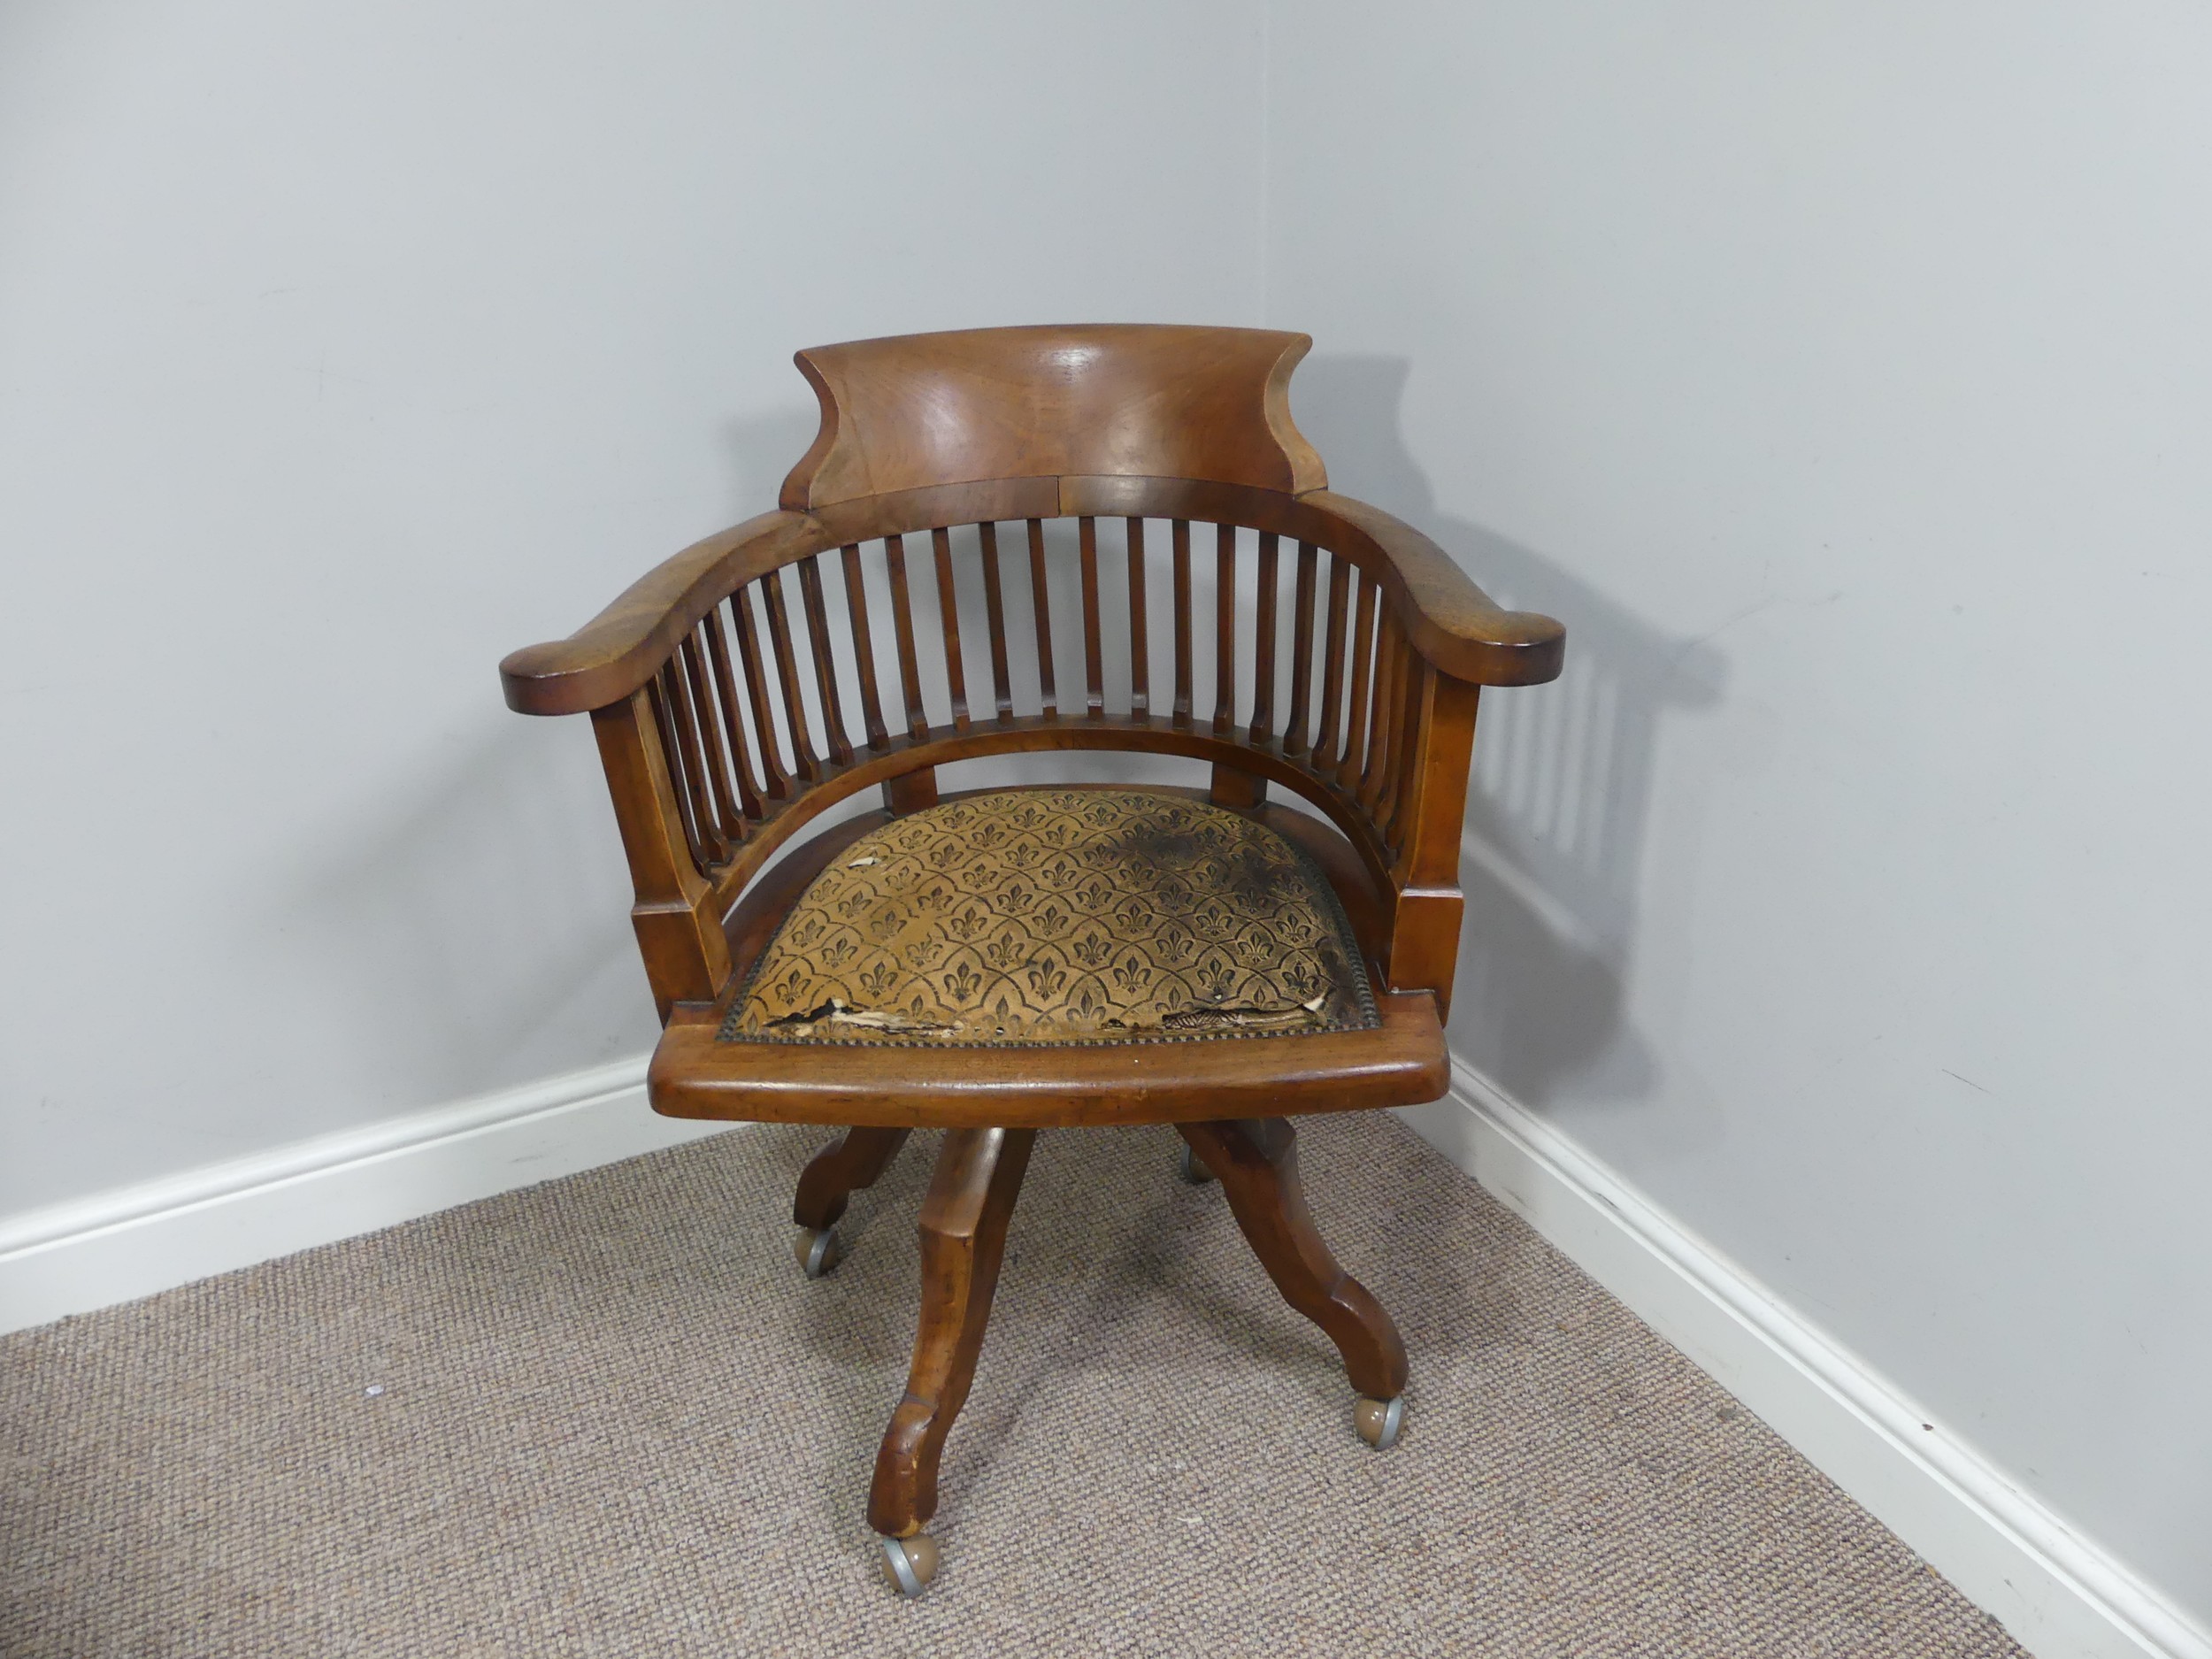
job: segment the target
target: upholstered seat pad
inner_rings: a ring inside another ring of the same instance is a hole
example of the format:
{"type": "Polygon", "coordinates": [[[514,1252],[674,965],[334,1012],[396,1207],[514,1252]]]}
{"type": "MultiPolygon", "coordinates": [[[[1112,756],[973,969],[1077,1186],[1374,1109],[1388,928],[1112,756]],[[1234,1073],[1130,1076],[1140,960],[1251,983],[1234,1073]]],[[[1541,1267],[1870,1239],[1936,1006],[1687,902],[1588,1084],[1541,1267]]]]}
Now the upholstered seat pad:
{"type": "Polygon", "coordinates": [[[1359,952],[1333,888],[1303,852],[1263,824],[1187,796],[1137,790],[1013,790],[966,798],[902,818],[850,843],[804,891],[760,956],[718,1033],[723,1041],[947,1047],[1169,1041],[1372,1029],[1379,1023],[1359,952]]]}

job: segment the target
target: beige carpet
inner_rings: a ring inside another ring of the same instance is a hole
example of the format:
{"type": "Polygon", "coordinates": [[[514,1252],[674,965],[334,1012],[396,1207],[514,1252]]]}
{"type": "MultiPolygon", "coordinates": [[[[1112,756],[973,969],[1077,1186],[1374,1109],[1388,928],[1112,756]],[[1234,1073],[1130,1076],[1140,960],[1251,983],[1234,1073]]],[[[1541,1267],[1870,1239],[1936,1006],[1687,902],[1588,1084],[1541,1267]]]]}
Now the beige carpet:
{"type": "Polygon", "coordinates": [[[828,1280],[804,1281],[789,1256],[788,1193],[820,1132],[750,1128],[1,1340],[0,1653],[27,1655],[1438,1654],[1500,1655],[1997,1655],[2021,1650],[1884,1530],[1610,1298],[1392,1119],[1311,1120],[1302,1133],[1313,1209],[1346,1263],[1394,1310],[1414,1365],[1404,1440],[1377,1455],[1352,1436],[1349,1393],[1327,1342],[1281,1305],[1236,1233],[1218,1190],[1175,1181],[1171,1131],[1065,1131],[1040,1138],[979,1375],[943,1464],[943,1574],[924,1601],[901,1603],[877,1579],[862,1509],[875,1442],[902,1381],[914,1313],[912,1217],[935,1141],[919,1136],[879,1188],[856,1200],[856,1254],[828,1280]]]}

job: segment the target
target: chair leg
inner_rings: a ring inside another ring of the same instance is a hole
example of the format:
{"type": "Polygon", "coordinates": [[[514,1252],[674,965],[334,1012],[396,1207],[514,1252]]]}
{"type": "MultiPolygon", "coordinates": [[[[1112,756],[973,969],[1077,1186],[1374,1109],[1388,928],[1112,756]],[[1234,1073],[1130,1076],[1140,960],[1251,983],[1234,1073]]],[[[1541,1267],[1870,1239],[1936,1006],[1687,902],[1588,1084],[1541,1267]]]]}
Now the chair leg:
{"type": "Polygon", "coordinates": [[[1381,1450],[1395,1441],[1408,1370],[1403,1343],[1388,1316],[1368,1291],[1342,1270],[1319,1236],[1306,1205],[1297,1164],[1294,1131],[1287,1120],[1279,1118],[1179,1123],[1179,1132],[1220,1181],[1240,1230],[1286,1302],[1321,1328],[1340,1351],[1351,1384],[1362,1397],[1355,1408],[1355,1425],[1363,1439],[1381,1450]]]}
{"type": "Polygon", "coordinates": [[[799,1263],[810,1279],[822,1277],[841,1261],[845,1245],[833,1225],[846,1210],[850,1193],[873,1185],[895,1157],[910,1132],[898,1128],[857,1127],[847,1129],[840,1140],[811,1158],[801,1175],[794,1200],[793,1218],[801,1231],[795,1248],[799,1263]]]}
{"type": "Polygon", "coordinates": [[[1036,1134],[1033,1129],[948,1130],[919,1217],[922,1299],[919,1325],[909,1383],[879,1448],[868,1506],[869,1524],[883,1537],[886,1574],[906,1594],[918,1594],[935,1568],[935,1547],[920,1530],[937,1510],[936,1477],[945,1436],[966,1397],[978,1359],[1002,1259],[1009,1224],[1036,1134]]]}

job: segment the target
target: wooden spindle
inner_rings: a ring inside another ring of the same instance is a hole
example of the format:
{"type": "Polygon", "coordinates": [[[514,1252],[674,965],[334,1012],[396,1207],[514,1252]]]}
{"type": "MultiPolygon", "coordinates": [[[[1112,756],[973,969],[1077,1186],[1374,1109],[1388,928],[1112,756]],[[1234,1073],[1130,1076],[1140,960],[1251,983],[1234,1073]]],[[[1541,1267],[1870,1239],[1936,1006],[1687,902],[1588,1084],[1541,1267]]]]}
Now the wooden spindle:
{"type": "Polygon", "coordinates": [[[698,834],[671,710],[674,677],[673,665],[664,663],[645,687],[656,733],[671,787],[671,797],[685,843],[687,858],[696,872],[705,875],[710,864],[698,834]]]}
{"type": "Polygon", "coordinates": [[[1086,709],[1088,718],[1102,718],[1103,711],[1102,657],[1095,524],[1094,517],[1085,515],[1079,518],[1079,579],[1083,623],[1086,685],[1086,709]]]}
{"type": "Polygon", "coordinates": [[[1217,581],[1215,594],[1217,646],[1217,680],[1213,725],[1215,734],[1225,737],[1232,733],[1235,718],[1235,526],[1216,525],[1217,581]]]}
{"type": "Polygon", "coordinates": [[[1174,657],[1173,724],[1187,727],[1190,724],[1192,710],[1192,617],[1190,532],[1189,520],[1178,518],[1171,521],[1172,576],[1174,607],[1174,657]]]}
{"type": "Polygon", "coordinates": [[[846,545],[841,550],[844,579],[861,693],[866,741],[871,749],[882,749],[888,742],[881,706],[869,609],[864,581],[858,545],[846,545]]]}
{"type": "Polygon", "coordinates": [[[1310,759],[1317,770],[1329,765],[1342,719],[1343,680],[1348,587],[1352,566],[1342,557],[1331,554],[1328,608],[1325,630],[1323,683],[1320,721],[1310,759]]]}
{"type": "Polygon", "coordinates": [[[955,583],[949,528],[941,526],[931,531],[938,588],[938,604],[954,730],[965,730],[971,723],[964,679],[964,659],[960,638],[957,596],[955,583]]]}
{"type": "Polygon", "coordinates": [[[764,669],[751,585],[733,593],[728,603],[737,620],[740,658],[746,679],[757,735],[764,765],[764,795],[772,801],[783,801],[789,796],[792,774],[783,762],[767,678],[764,669]]]}
{"type": "Polygon", "coordinates": [[[818,554],[800,562],[800,580],[820,704],[827,731],[829,761],[839,766],[849,764],[853,753],[846,726],[827,620],[818,554]]]}
{"type": "Polygon", "coordinates": [[[1384,829],[1386,841],[1395,849],[1402,838],[1417,738],[1422,679],[1427,665],[1413,647],[1409,637],[1401,634],[1401,657],[1390,778],[1385,799],[1384,829]]]}
{"type": "Polygon", "coordinates": [[[726,761],[718,703],[710,690],[702,626],[680,641],[678,655],[682,665],[687,695],[697,727],[718,834],[726,848],[735,844],[744,833],[745,822],[734,799],[726,761]]]}
{"type": "Polygon", "coordinates": [[[710,662],[723,723],[729,738],[741,810],[747,819],[757,820],[763,817],[762,782],[757,780],[758,763],[749,739],[729,650],[722,609],[718,606],[709,612],[703,623],[710,662]]]}
{"type": "Polygon", "coordinates": [[[1399,669],[1399,637],[1394,613],[1386,606],[1379,609],[1374,682],[1366,762],[1362,770],[1358,797],[1372,820],[1383,817],[1379,806],[1387,782],[1394,734],[1399,669]]]}
{"type": "Polygon", "coordinates": [[[787,727],[793,750],[795,777],[810,784],[820,778],[819,748],[803,698],[781,571],[777,569],[758,579],[765,601],[771,639],[776,662],[787,727]]]}
{"type": "Polygon", "coordinates": [[[1340,784],[1348,790],[1355,788],[1365,755],[1370,695],[1373,660],[1373,627],[1376,590],[1372,579],[1363,572],[1358,578],[1358,592],[1353,633],[1354,652],[1349,709],[1343,748],[1338,758],[1337,774],[1340,784]]]}
{"type": "Polygon", "coordinates": [[[1421,713],[1425,702],[1427,678],[1435,671],[1412,649],[1409,640],[1403,649],[1391,782],[1387,796],[1387,820],[1384,826],[1385,841],[1394,850],[1400,847],[1411,826],[1409,814],[1415,793],[1415,771],[1418,763],[1421,713]]]}
{"type": "Polygon", "coordinates": [[[1142,518],[1132,517],[1125,519],[1130,621],[1132,700],[1132,718],[1141,721],[1148,719],[1150,679],[1144,528],[1142,518]]]}
{"type": "Polygon", "coordinates": [[[894,534],[884,539],[890,587],[898,659],[902,682],[902,689],[910,734],[918,739],[926,735],[928,726],[920,692],[918,657],[902,535],[894,534]]]}
{"type": "Polygon", "coordinates": [[[1317,547],[1302,541],[1299,545],[1291,634],[1294,654],[1291,671],[1292,701],[1283,735],[1284,754],[1294,757],[1306,752],[1310,728],[1315,668],[1314,611],[1315,608],[1317,547]]]}
{"type": "Polygon", "coordinates": [[[715,828],[707,795],[696,732],[680,672],[672,657],[661,670],[661,684],[673,740],[668,746],[672,772],[680,773],[681,795],[690,820],[688,836],[695,859],[703,873],[726,857],[726,849],[715,828]]]}
{"type": "Polygon", "coordinates": [[[1012,698],[999,553],[995,524],[987,522],[977,525],[984,582],[987,626],[990,638],[994,701],[997,718],[1002,722],[1012,718],[1012,698]]]}
{"type": "Polygon", "coordinates": [[[1254,744],[1266,744],[1274,737],[1273,717],[1277,678],[1279,575],[1279,536],[1272,532],[1259,534],[1256,582],[1255,672],[1255,700],[1249,738],[1254,744]]]}
{"type": "Polygon", "coordinates": [[[1049,718],[1057,714],[1055,682],[1055,657],[1049,609],[1049,595],[1042,522],[1036,518],[1026,520],[1041,712],[1049,718]]]}
{"type": "Polygon", "coordinates": [[[1380,708],[1387,694],[1389,639],[1386,613],[1379,604],[1375,625],[1370,680],[1366,696],[1363,699],[1365,743],[1351,782],[1355,799],[1364,808],[1371,804],[1371,781],[1376,770],[1385,723],[1380,708]]]}

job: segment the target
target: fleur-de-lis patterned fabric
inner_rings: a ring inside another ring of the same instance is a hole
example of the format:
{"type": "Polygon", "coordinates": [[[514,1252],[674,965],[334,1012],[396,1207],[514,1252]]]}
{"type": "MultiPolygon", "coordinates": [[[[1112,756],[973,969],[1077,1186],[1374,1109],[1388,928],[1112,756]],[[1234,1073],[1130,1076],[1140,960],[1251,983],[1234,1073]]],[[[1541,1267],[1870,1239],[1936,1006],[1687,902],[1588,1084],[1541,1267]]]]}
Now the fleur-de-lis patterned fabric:
{"type": "Polygon", "coordinates": [[[806,890],[755,966],[718,1033],[723,1041],[964,1046],[1116,1043],[1252,1037],[1375,1027],[1379,1021],[1360,956],[1333,889],[1302,850],[1263,825],[1191,797],[1133,790],[1032,790],[981,795],[908,815],[853,842],[806,890]]]}

